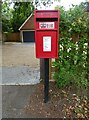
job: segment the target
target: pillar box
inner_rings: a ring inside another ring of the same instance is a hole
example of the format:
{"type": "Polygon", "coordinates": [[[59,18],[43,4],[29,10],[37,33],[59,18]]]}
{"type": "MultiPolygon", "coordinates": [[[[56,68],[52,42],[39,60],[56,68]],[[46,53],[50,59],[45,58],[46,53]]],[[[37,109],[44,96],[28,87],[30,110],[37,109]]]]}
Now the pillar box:
{"type": "Polygon", "coordinates": [[[34,11],[34,15],[35,31],[35,35],[36,51],[36,58],[58,58],[58,43],[59,27],[59,11],[57,10],[36,10],[34,11]]]}

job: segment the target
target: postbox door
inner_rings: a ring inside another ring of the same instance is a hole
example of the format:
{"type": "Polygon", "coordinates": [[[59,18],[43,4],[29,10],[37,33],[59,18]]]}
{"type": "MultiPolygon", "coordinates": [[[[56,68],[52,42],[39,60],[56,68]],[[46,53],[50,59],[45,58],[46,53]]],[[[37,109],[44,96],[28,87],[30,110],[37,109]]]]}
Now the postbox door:
{"type": "Polygon", "coordinates": [[[58,44],[57,41],[58,43],[57,38],[57,31],[37,31],[36,47],[36,49],[37,53],[36,51],[36,57],[39,58],[57,58],[58,56],[58,51],[57,53],[58,48],[58,44]]]}

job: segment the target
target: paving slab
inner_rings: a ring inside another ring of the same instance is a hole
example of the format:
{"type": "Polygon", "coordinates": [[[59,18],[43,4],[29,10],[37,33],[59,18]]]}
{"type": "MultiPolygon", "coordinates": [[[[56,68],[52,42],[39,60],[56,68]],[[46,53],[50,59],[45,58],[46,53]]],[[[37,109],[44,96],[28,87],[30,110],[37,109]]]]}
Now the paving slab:
{"type": "Polygon", "coordinates": [[[40,72],[39,68],[32,68],[29,66],[13,66],[11,67],[2,67],[2,72],[0,72],[0,76],[2,76],[2,79],[0,79],[0,84],[5,85],[29,85],[27,84],[31,85],[36,84],[40,82],[40,72]]]}

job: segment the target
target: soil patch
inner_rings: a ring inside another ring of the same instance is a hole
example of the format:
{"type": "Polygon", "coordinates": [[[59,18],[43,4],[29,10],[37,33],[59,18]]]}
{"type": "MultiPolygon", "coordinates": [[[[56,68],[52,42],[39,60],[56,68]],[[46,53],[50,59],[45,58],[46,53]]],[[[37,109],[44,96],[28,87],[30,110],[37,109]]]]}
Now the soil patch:
{"type": "Polygon", "coordinates": [[[36,90],[30,98],[28,103],[25,107],[25,111],[26,113],[30,113],[39,118],[86,118],[87,120],[88,116],[88,110],[89,108],[87,96],[83,96],[83,94],[78,95],[77,91],[71,87],[65,88],[66,89],[61,89],[57,88],[55,82],[50,82],[49,91],[49,101],[46,103],[44,103],[44,86],[43,82],[39,84],[38,85],[36,90]]]}

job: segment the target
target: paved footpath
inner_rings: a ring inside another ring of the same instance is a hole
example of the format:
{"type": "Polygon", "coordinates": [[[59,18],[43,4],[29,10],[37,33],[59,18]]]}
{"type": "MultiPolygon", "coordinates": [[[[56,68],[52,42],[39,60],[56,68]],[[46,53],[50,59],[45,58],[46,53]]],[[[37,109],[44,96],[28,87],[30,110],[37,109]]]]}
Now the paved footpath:
{"type": "Polygon", "coordinates": [[[28,102],[30,98],[30,97],[35,90],[36,89],[36,85],[32,85],[18,86],[9,86],[11,85],[5,86],[6,85],[2,86],[2,117],[5,118],[37,118],[37,116],[35,116],[29,113],[29,114],[26,113],[25,108],[26,105],[29,104],[28,102]]]}

